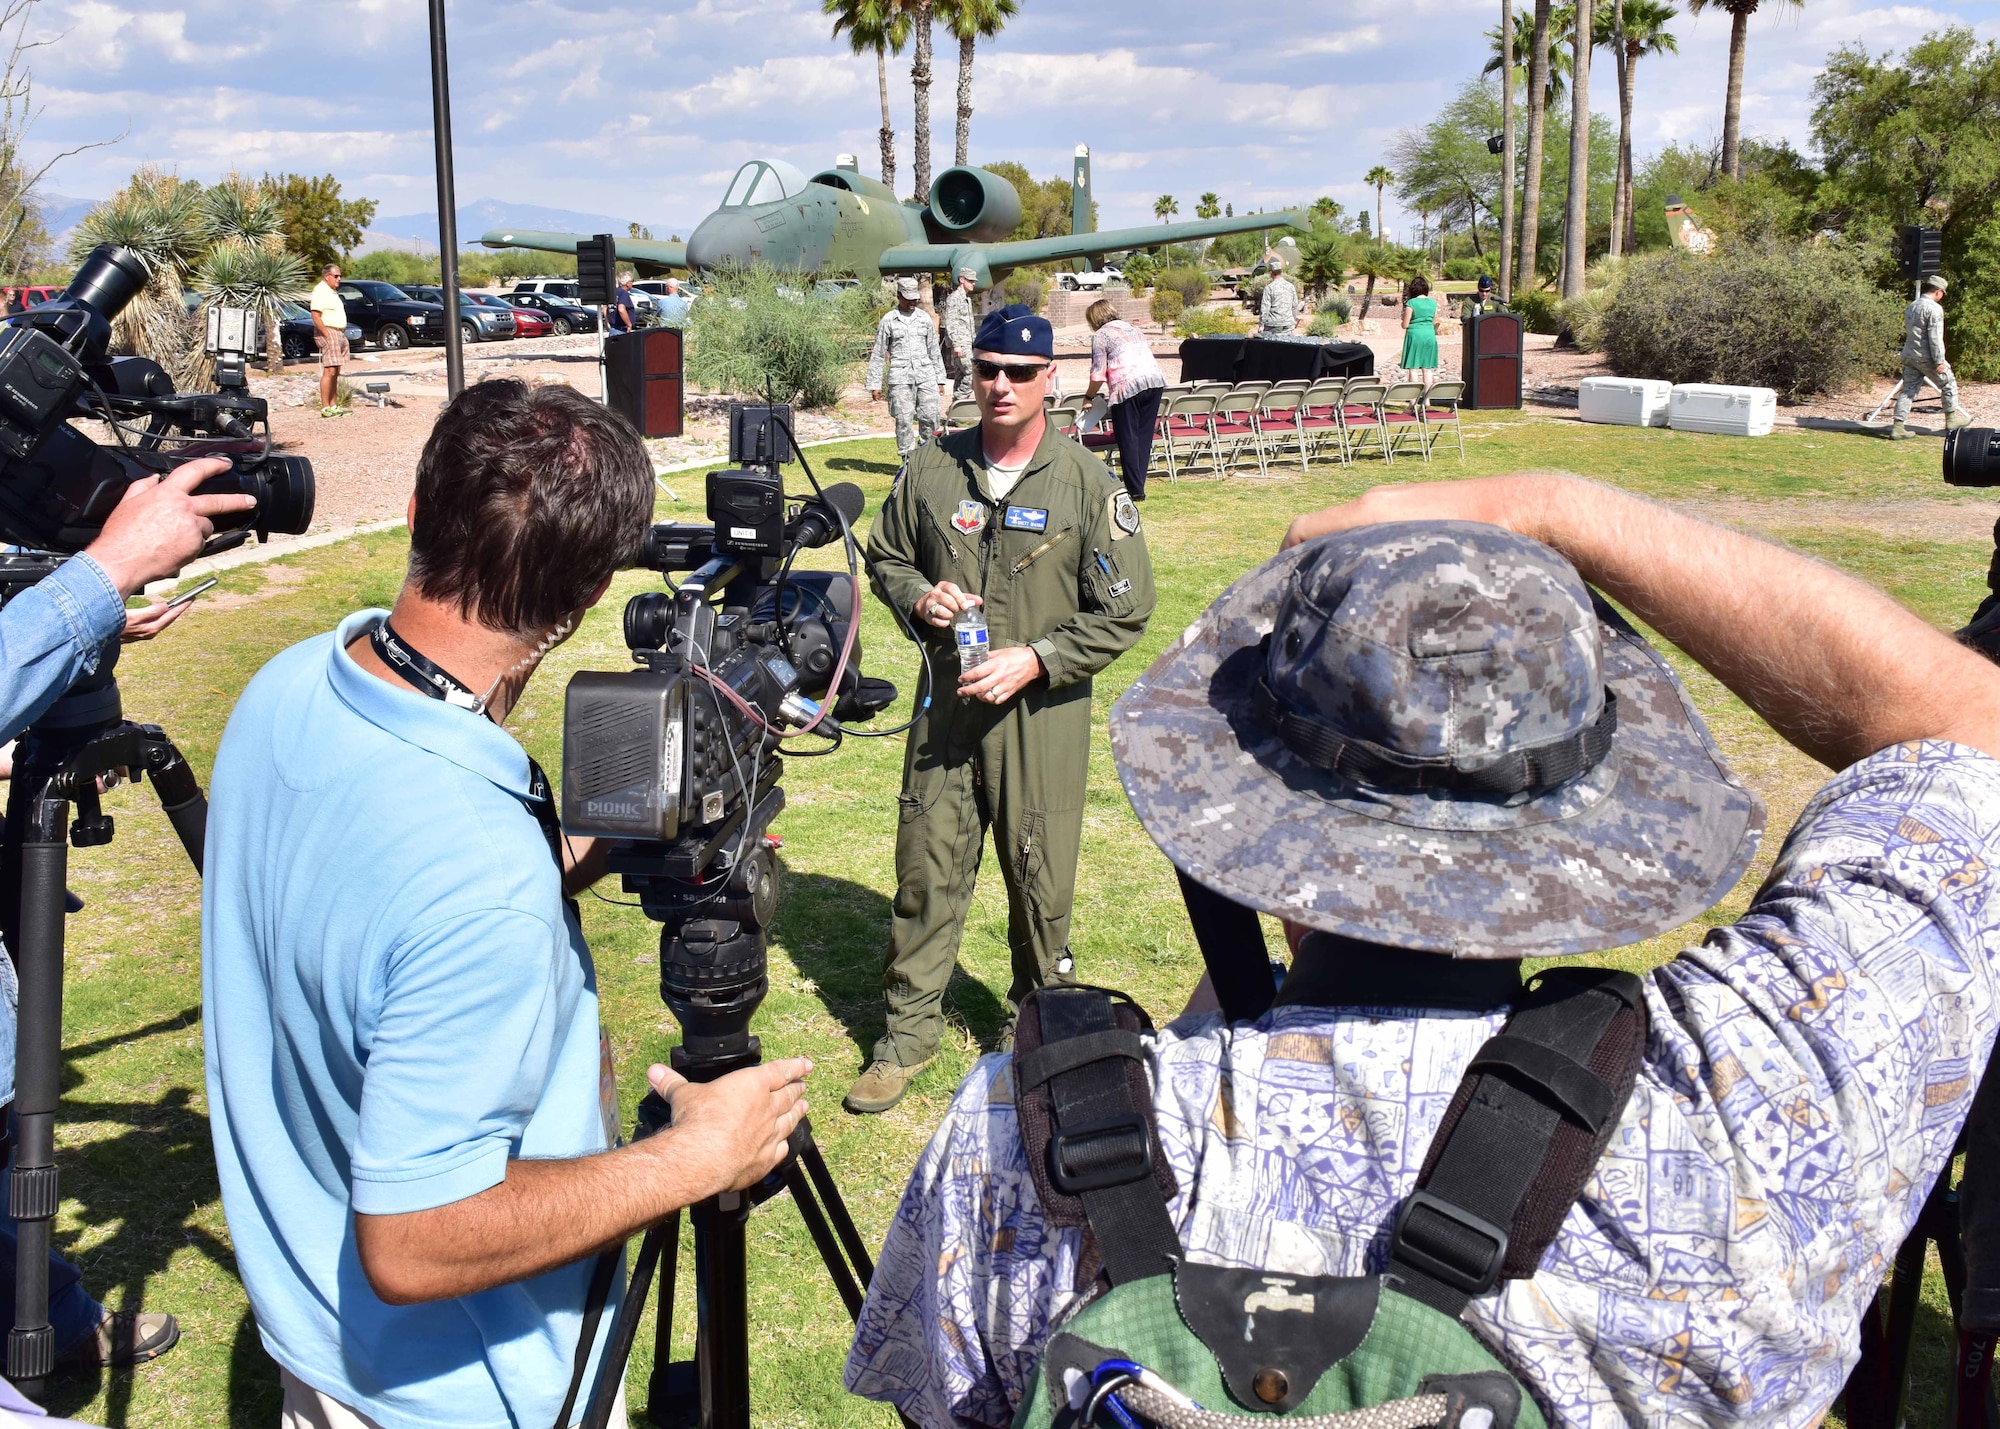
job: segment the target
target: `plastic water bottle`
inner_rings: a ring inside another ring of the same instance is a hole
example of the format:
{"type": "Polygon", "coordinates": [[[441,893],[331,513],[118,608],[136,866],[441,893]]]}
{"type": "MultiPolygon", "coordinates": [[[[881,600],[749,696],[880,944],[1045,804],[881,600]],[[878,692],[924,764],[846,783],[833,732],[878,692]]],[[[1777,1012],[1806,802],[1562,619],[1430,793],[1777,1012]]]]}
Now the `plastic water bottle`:
{"type": "Polygon", "coordinates": [[[974,606],[961,611],[955,620],[953,628],[962,672],[969,671],[983,664],[988,657],[989,637],[988,626],[981,607],[974,606]]]}

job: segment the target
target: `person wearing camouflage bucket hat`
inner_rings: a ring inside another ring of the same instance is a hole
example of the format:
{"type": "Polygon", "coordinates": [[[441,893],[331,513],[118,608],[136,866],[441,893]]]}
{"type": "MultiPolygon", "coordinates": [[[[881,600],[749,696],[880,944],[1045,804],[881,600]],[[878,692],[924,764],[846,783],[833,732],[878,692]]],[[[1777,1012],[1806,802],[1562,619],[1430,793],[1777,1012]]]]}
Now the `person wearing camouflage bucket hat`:
{"type": "Polygon", "coordinates": [[[1235,584],[1117,704],[1111,722],[1113,749],[1135,811],[1177,867],[1237,901],[1302,925],[1400,947],[1480,958],[1588,952],[1638,941],[1696,917],[1733,886],[1754,854],[1764,823],[1763,803],[1732,775],[1677,678],[1641,636],[1589,592],[1568,562],[1541,543],[1494,526],[1426,522],[1370,526],[1299,545],[1235,584]]]}
{"type": "MultiPolygon", "coordinates": [[[[2000,670],[1868,586],[1796,553],[1576,478],[1530,475],[1386,487],[1295,521],[1282,554],[1228,589],[1112,707],[1112,749],[1140,819],[1185,875],[1284,921],[1295,955],[1270,1011],[1233,1025],[1195,1009],[1141,1043],[1157,1153],[1178,1186],[1165,1208],[1188,1262],[1275,1275],[1376,1276],[1463,1076],[1522,996],[1522,957],[1603,949],[1684,927],[1691,946],[1635,981],[1650,1025],[1630,1098],[1608,1118],[1601,1160],[1530,1274],[1474,1295],[1459,1318],[1529,1391],[1513,1427],[1675,1423],[1802,1429],[1819,1423],[1855,1365],[1859,1325],[1969,1118],[2000,1015],[2000,670]],[[1668,660],[1632,623],[1662,634],[1798,750],[1840,772],[1808,802],[1755,890],[1739,882],[1763,826],[1762,804],[1726,764],[1668,660]]],[[[860,1316],[846,1384],[926,1425],[1008,1424],[1054,1331],[1097,1298],[1080,1231],[1043,1204],[1023,1141],[1014,1068],[990,1056],[970,1073],[909,1181],[860,1316]]],[[[1960,1207],[1969,1262],[1999,1246],[2000,1146],[1973,1114],[1960,1207]]],[[[1957,1372],[1984,1371],[2000,1297],[1972,1276],[1957,1372]]]]}

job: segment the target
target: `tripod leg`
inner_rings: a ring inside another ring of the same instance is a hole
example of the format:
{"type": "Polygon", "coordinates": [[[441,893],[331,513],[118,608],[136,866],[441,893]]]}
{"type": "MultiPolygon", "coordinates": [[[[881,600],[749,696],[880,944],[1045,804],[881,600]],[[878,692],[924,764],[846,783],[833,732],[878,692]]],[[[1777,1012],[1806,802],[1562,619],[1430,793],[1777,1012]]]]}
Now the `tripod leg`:
{"type": "MultiPolygon", "coordinates": [[[[583,1423],[584,1429],[604,1429],[623,1379],[631,1347],[661,1249],[664,1227],[656,1226],[646,1232],[618,1315],[603,1353],[596,1382],[583,1423]]],[[[566,1429],[566,1403],[564,1421],[557,1429],[566,1429]]]]}
{"type": "Polygon", "coordinates": [[[204,871],[206,801],[192,770],[175,745],[164,735],[148,727],[152,737],[146,749],[146,766],[163,809],[198,874],[204,871]]]}
{"type": "Polygon", "coordinates": [[[749,1368],[748,1364],[746,1230],[749,1205],[742,1193],[727,1193],[696,1205],[693,1212],[697,1290],[697,1360],[700,1388],[702,1429],[750,1429],[749,1368]]]}
{"type": "Polygon", "coordinates": [[[786,1172],[786,1183],[827,1270],[851,1317],[857,1319],[862,1305],[863,1293],[845,1259],[805,1173],[795,1161],[786,1172]]]}
{"type": "Polygon", "coordinates": [[[10,810],[9,843],[18,835],[18,908],[13,917],[18,933],[12,948],[20,984],[15,1103],[17,1134],[14,1166],[9,1185],[9,1213],[17,1223],[15,1321],[8,1340],[7,1377],[26,1393],[38,1394],[54,1363],[53,1331],[48,1318],[48,1266],[51,1224],[58,1202],[53,1136],[61,1073],[61,1023],[68,801],[49,795],[46,779],[30,771],[10,810]]]}
{"type": "Polygon", "coordinates": [[[678,1254],[681,1220],[678,1210],[666,1222],[661,1257],[653,1368],[648,1383],[647,1417],[657,1426],[699,1422],[699,1392],[689,1376],[693,1364],[677,1365],[672,1359],[672,1331],[677,1289],[678,1254]]]}
{"type": "Polygon", "coordinates": [[[854,1224],[816,1142],[812,1139],[809,1126],[802,1121],[806,1136],[798,1158],[804,1164],[851,1263],[857,1272],[861,1287],[865,1291],[872,1280],[873,1265],[865,1244],[854,1224]]]}

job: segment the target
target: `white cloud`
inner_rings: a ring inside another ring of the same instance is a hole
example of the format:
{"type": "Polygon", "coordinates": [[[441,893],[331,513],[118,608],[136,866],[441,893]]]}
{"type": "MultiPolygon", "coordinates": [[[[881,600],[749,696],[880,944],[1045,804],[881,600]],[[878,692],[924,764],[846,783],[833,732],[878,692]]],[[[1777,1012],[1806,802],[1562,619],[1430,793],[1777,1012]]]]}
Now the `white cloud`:
{"type": "Polygon", "coordinates": [[[60,42],[71,59],[93,70],[118,70],[135,54],[146,63],[163,59],[176,64],[211,64],[243,58],[259,52],[265,43],[261,38],[218,44],[212,39],[196,44],[186,37],[187,17],[185,10],[144,11],[99,0],[74,0],[64,14],[66,32],[60,42]]]}

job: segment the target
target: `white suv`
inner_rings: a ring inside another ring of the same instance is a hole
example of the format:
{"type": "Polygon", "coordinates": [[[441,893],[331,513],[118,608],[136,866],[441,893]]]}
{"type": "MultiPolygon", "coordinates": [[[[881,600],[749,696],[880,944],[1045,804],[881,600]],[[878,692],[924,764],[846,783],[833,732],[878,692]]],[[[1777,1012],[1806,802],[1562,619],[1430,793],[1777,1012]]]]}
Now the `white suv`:
{"type": "Polygon", "coordinates": [[[579,286],[575,279],[554,279],[550,280],[526,280],[517,282],[512,291],[524,293],[542,293],[572,302],[576,302],[579,286]]]}

